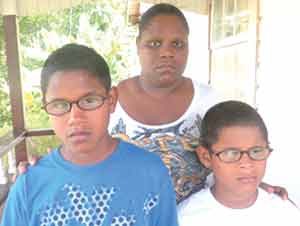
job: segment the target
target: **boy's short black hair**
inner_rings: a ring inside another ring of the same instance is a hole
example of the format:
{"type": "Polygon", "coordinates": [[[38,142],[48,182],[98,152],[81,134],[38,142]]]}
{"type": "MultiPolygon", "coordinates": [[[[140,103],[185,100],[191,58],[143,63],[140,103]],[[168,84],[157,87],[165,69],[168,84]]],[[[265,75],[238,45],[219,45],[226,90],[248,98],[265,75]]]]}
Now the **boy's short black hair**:
{"type": "Polygon", "coordinates": [[[145,11],[141,17],[139,24],[139,32],[138,37],[141,37],[142,32],[143,32],[154,17],[162,15],[176,16],[180,19],[188,34],[189,34],[189,26],[185,16],[184,15],[181,10],[176,7],[173,5],[165,3],[158,3],[160,4],[156,4],[151,7],[146,11],[145,11]]]}
{"type": "Polygon", "coordinates": [[[226,101],[215,105],[208,110],[203,119],[201,125],[201,134],[200,139],[201,145],[208,149],[210,149],[218,140],[220,131],[224,128],[235,126],[255,126],[259,128],[263,137],[268,144],[268,132],[265,124],[263,120],[256,110],[252,107],[244,102],[236,101],[226,101]]]}
{"type": "Polygon", "coordinates": [[[95,50],[86,46],[72,43],[64,46],[56,50],[49,55],[44,64],[41,74],[41,89],[44,98],[46,93],[50,80],[54,73],[59,71],[78,70],[85,70],[98,79],[107,91],[111,88],[111,80],[109,68],[106,62],[102,56],[98,54],[95,50]]]}

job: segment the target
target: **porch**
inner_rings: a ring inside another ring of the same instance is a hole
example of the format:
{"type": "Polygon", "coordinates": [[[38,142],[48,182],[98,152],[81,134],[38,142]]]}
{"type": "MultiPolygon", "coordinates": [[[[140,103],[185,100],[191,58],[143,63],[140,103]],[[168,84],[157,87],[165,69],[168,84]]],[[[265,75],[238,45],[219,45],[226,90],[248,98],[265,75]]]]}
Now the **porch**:
{"type": "MultiPolygon", "coordinates": [[[[249,6],[253,12],[249,18],[249,32],[246,37],[236,32],[235,28],[228,32],[223,26],[220,40],[213,38],[212,33],[218,29],[219,24],[212,18],[212,0],[202,1],[168,1],[176,4],[181,8],[200,13],[206,17],[207,23],[207,30],[202,31],[206,38],[200,49],[206,49],[205,54],[207,60],[203,68],[199,68],[198,58],[194,55],[190,57],[195,69],[190,70],[197,75],[202,74],[201,78],[193,77],[202,82],[209,83],[217,90],[224,99],[238,99],[243,100],[255,106],[264,117],[269,128],[272,145],[276,151],[272,157],[265,180],[269,183],[286,187],[291,197],[298,205],[300,204],[299,155],[297,155],[299,121],[300,109],[297,99],[300,95],[299,82],[299,63],[296,56],[291,53],[300,51],[298,40],[300,35],[295,33],[295,29],[300,18],[298,14],[299,3],[291,0],[275,2],[271,0],[250,1],[249,6]],[[234,34],[227,36],[223,34],[234,34]]],[[[31,13],[34,8],[31,0],[19,2],[31,2],[30,7],[21,6],[17,7],[10,4],[17,1],[8,0],[9,6],[3,15],[7,60],[13,130],[10,134],[0,139],[0,203],[5,200],[12,175],[16,174],[16,166],[18,162],[27,159],[27,151],[26,142],[29,138],[39,136],[51,136],[54,132],[50,129],[42,129],[34,130],[26,128],[24,116],[23,90],[21,82],[21,74],[19,56],[18,26],[17,17],[31,13]]],[[[135,4],[140,1],[129,1],[132,7],[130,16],[134,20],[138,14],[135,4]]],[[[51,1],[37,1],[45,3],[44,7],[38,6],[38,10],[53,8],[51,1]]],[[[87,1],[80,1],[71,0],[62,2],[66,2],[63,7],[67,7],[87,1]]],[[[5,1],[1,1],[2,10],[5,1]]],[[[149,2],[161,2],[159,1],[145,1],[149,2]]]]}

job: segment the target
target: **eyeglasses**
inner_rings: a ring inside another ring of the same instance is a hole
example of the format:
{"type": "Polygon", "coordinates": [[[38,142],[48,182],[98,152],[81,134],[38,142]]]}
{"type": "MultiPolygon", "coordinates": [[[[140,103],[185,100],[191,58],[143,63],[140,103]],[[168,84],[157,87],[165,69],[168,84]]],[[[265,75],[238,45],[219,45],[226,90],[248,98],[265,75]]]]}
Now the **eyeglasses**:
{"type": "Polygon", "coordinates": [[[47,103],[42,107],[48,114],[56,116],[61,116],[71,111],[73,103],[74,104],[76,104],[81,110],[88,111],[94,110],[102,106],[107,98],[99,95],[89,95],[82,97],[80,99],[71,102],[63,99],[56,99],[48,103],[47,103]]]}
{"type": "Polygon", "coordinates": [[[274,150],[268,147],[253,147],[247,150],[243,151],[233,148],[226,149],[217,153],[215,153],[211,148],[210,150],[212,154],[216,155],[219,159],[221,161],[227,163],[231,163],[239,161],[242,158],[243,154],[247,154],[249,158],[255,161],[259,161],[264,160],[268,158],[270,153],[274,150]]]}

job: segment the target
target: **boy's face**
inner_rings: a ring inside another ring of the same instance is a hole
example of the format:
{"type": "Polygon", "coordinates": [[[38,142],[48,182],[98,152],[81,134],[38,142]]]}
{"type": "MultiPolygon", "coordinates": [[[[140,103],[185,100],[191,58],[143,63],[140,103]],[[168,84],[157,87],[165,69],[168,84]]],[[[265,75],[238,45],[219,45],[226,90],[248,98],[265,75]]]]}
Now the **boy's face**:
{"type": "MultiPolygon", "coordinates": [[[[108,93],[99,80],[88,72],[83,70],[74,70],[70,71],[61,71],[55,72],[51,79],[50,79],[45,97],[46,103],[59,99],[65,100],[70,102],[79,100],[81,98],[90,95],[106,97],[108,98],[104,100],[103,105],[93,110],[82,110],[73,102],[70,112],[57,116],[49,115],[56,135],[61,139],[64,145],[63,151],[67,158],[70,160],[83,155],[92,157],[95,152],[103,149],[103,145],[109,141],[110,137],[107,130],[109,121],[109,116],[114,110],[117,97],[116,91],[112,88],[108,93]]],[[[88,98],[81,102],[88,104],[94,100],[88,98]]]]}
{"type": "MultiPolygon", "coordinates": [[[[218,192],[226,197],[233,195],[233,197],[244,197],[248,195],[256,193],[257,188],[261,181],[264,175],[266,166],[266,160],[255,161],[249,158],[247,154],[244,153],[239,161],[228,163],[223,162],[214,154],[208,154],[208,150],[199,148],[197,153],[201,161],[209,168],[213,171],[215,178],[215,186],[216,192],[218,192]]],[[[218,153],[228,148],[232,148],[244,151],[248,150],[254,147],[267,147],[267,143],[263,137],[258,127],[254,126],[233,126],[231,127],[223,128],[219,133],[218,140],[211,148],[214,153],[218,153]]]]}

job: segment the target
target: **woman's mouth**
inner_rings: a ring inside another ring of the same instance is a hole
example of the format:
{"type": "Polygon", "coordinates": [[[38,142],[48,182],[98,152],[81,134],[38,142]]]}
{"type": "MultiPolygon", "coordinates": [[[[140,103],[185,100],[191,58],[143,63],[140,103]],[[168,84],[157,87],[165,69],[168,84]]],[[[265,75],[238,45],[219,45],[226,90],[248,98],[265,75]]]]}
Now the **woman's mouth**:
{"type": "Polygon", "coordinates": [[[176,70],[176,67],[172,64],[166,63],[165,63],[158,65],[156,68],[156,70],[159,72],[164,72],[171,71],[171,72],[176,70]]]}

